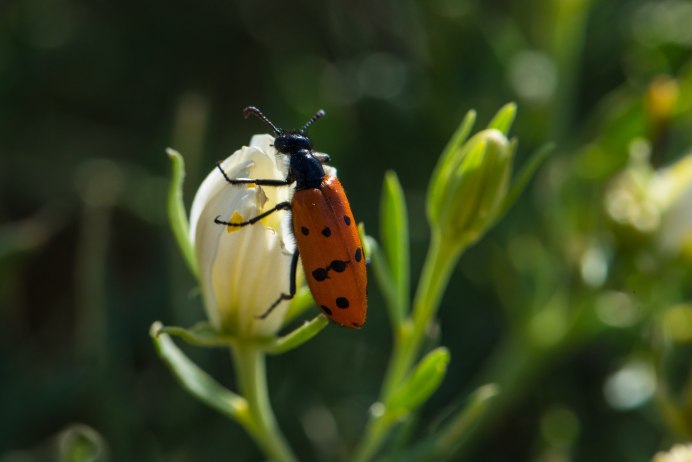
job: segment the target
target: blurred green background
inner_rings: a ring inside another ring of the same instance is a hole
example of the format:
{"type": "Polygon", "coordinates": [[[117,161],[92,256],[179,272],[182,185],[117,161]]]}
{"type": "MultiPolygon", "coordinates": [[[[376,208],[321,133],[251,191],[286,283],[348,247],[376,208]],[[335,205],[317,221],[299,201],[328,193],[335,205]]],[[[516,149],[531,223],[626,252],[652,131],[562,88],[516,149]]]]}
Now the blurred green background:
{"type": "MultiPolygon", "coordinates": [[[[395,169],[405,189],[410,216],[413,276],[417,278],[428,240],[424,201],[428,178],[445,143],[466,111],[475,107],[483,126],[503,103],[516,100],[520,111],[512,133],[519,138],[519,164],[548,140],[557,147],[518,203],[491,233],[464,256],[445,297],[434,341],[449,346],[453,358],[442,387],[420,415],[418,433],[428,431],[449,406],[489,380],[510,383],[507,395],[455,460],[642,461],[686,435],[671,420],[665,404],[690,402],[690,340],[661,342],[670,305],[679,308],[683,325],[690,322],[690,251],[663,255],[655,245],[658,229],[614,223],[604,205],[606,191],[642,142],[654,168],[672,163],[692,148],[692,3],[678,0],[388,1],[238,2],[7,0],[0,2],[0,461],[53,460],[59,435],[77,421],[91,427],[114,461],[257,461],[262,457],[244,431],[185,394],[156,355],[147,331],[153,321],[186,326],[204,318],[199,294],[173,241],[164,213],[169,166],[164,149],[171,145],[183,154],[187,163],[186,201],[213,165],[265,129],[257,120],[243,120],[241,110],[255,104],[281,127],[300,126],[320,107],[328,114],[310,130],[316,148],[331,155],[358,219],[376,236],[381,182],[386,169],[395,169]],[[503,348],[531,344],[526,331],[538,338],[540,353],[529,347],[518,372],[502,364],[503,348]],[[661,398],[661,379],[673,398],[661,398]],[[564,322],[578,327],[554,333],[564,322]]],[[[388,358],[391,338],[382,300],[373,281],[368,324],[359,332],[330,327],[302,348],[268,361],[272,401],[284,434],[304,460],[339,460],[360,437],[388,358]]],[[[224,384],[234,383],[227,352],[185,347],[189,354],[224,384]]]]}

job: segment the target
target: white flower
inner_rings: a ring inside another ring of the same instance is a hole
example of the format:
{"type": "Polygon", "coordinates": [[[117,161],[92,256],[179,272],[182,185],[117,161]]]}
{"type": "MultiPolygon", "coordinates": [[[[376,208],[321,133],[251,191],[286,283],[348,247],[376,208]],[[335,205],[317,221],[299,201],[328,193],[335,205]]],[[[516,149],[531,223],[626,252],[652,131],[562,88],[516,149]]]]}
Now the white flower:
{"type": "Polygon", "coordinates": [[[692,210],[690,206],[692,199],[692,154],[688,154],[667,168],[660,170],[652,180],[651,191],[661,205],[665,212],[662,218],[662,228],[658,239],[660,247],[665,253],[672,255],[684,255],[689,259],[692,255],[692,210]]]}
{"type": "Polygon", "coordinates": [[[676,445],[670,450],[666,452],[660,452],[655,455],[652,462],[692,462],[692,442],[684,445],[676,445]]]}
{"type": "MultiPolygon", "coordinates": [[[[281,223],[287,212],[279,211],[271,214],[257,223],[240,228],[227,227],[213,222],[216,217],[230,222],[246,221],[273,207],[278,203],[290,200],[290,187],[262,187],[255,185],[232,185],[225,180],[218,168],[214,168],[203,182],[195,195],[190,216],[190,238],[194,247],[199,269],[199,277],[205,305],[210,322],[220,331],[245,338],[270,336],[281,327],[288,303],[282,300],[264,320],[259,318],[282,293],[288,293],[289,287],[290,265],[294,244],[287,227],[281,223]]],[[[229,178],[285,179],[287,170],[285,156],[277,156],[270,135],[255,135],[248,146],[243,147],[220,164],[229,178]]]]}
{"type": "Polygon", "coordinates": [[[667,255],[692,257],[692,209],[689,205],[692,198],[692,154],[688,154],[669,166],[655,171],[648,162],[649,147],[644,140],[636,140],[631,147],[630,164],[615,178],[606,194],[605,201],[606,210],[612,219],[621,224],[630,226],[644,233],[649,233],[654,235],[660,249],[667,255]]]}

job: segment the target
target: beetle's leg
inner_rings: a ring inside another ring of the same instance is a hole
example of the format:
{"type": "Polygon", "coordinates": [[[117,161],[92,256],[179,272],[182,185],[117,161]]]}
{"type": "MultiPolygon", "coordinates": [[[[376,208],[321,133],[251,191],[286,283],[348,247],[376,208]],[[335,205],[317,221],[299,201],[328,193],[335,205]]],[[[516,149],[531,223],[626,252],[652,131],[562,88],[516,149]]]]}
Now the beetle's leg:
{"type": "Polygon", "coordinates": [[[264,319],[269,316],[274,309],[280,303],[285,300],[291,300],[295,296],[297,283],[296,284],[297,271],[299,256],[299,251],[297,248],[293,255],[291,263],[290,279],[289,283],[290,285],[288,294],[282,293],[272,304],[265,312],[258,316],[256,316],[260,319],[264,319]]]}
{"type": "Polygon", "coordinates": [[[291,207],[291,203],[287,201],[276,204],[277,205],[272,208],[246,221],[234,223],[221,220],[219,215],[214,219],[214,223],[222,225],[236,227],[241,227],[253,224],[271,214],[277,211],[282,210],[289,210],[291,207]]]}
{"type": "Polygon", "coordinates": [[[277,179],[262,179],[240,178],[229,178],[219,162],[217,162],[217,166],[224,178],[227,182],[234,185],[243,184],[255,184],[261,186],[286,186],[291,184],[292,182],[287,179],[283,180],[277,179]]]}

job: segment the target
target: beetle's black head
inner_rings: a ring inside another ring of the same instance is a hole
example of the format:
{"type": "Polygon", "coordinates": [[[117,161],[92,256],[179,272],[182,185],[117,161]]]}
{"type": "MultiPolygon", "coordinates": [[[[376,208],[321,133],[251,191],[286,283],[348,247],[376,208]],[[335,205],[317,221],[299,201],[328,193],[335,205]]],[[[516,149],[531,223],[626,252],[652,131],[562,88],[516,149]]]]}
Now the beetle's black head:
{"type": "Polygon", "coordinates": [[[305,130],[316,121],[325,115],[324,110],[319,110],[301,129],[288,131],[277,127],[257,108],[252,106],[244,109],[243,114],[246,119],[249,115],[253,115],[257,117],[274,130],[275,138],[274,146],[279,153],[290,155],[296,153],[301,150],[305,150],[312,151],[312,146],[311,141],[305,133],[305,130]]]}
{"type": "Polygon", "coordinates": [[[274,141],[274,146],[277,150],[279,152],[283,154],[291,154],[301,150],[312,150],[311,140],[303,133],[287,132],[280,132],[276,137],[274,141]]]}

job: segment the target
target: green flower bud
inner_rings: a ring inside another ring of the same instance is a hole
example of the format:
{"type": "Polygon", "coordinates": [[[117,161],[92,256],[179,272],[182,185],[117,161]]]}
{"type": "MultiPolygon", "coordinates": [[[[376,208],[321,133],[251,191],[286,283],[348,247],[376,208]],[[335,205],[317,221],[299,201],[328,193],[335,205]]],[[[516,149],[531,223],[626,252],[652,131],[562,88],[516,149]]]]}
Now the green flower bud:
{"type": "Polygon", "coordinates": [[[500,111],[490,127],[465,140],[473,122],[473,114],[467,115],[459,130],[462,134],[456,136],[441,158],[433,175],[429,189],[427,208],[429,221],[432,228],[443,239],[463,245],[468,245],[478,240],[499,217],[503,210],[503,205],[508,193],[513,159],[516,143],[507,139],[505,132],[509,129],[515,108],[512,104],[500,111]]]}

